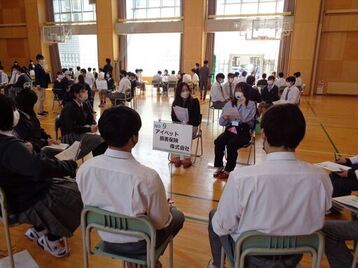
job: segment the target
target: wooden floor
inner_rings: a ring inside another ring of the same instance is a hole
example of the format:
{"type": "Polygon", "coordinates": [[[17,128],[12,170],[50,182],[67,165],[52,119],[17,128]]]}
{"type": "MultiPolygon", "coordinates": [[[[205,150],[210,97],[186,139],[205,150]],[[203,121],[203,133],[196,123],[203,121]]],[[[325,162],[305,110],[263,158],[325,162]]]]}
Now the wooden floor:
{"type": "MultiPolygon", "coordinates": [[[[225,183],[212,178],[212,174],[214,170],[207,165],[213,162],[214,154],[213,140],[222,132],[222,127],[218,126],[216,113],[213,123],[211,117],[207,126],[208,108],[208,103],[201,104],[204,151],[203,157],[197,160],[196,165],[187,170],[173,168],[172,181],[170,177],[170,172],[166,153],[152,150],[152,131],[153,119],[170,120],[170,105],[173,100],[173,93],[169,94],[169,97],[159,96],[147,90],[146,96],[142,95],[137,98],[137,110],[142,117],[143,126],[140,133],[140,140],[133,153],[140,162],[157,170],[160,174],[169,196],[171,195],[177,207],[185,213],[186,219],[184,228],[175,239],[174,248],[174,266],[184,268],[192,267],[199,268],[206,267],[207,263],[210,258],[210,249],[208,240],[207,225],[208,214],[211,209],[216,207],[225,183]]],[[[319,96],[313,97],[304,97],[300,106],[305,116],[307,123],[307,129],[305,138],[297,150],[297,156],[301,159],[313,163],[333,159],[334,151],[345,156],[358,154],[358,97],[319,96]]],[[[71,254],[68,258],[58,259],[52,257],[24,238],[23,234],[28,226],[22,225],[11,229],[12,237],[17,250],[27,249],[41,267],[82,267],[82,249],[81,233],[78,229],[70,240],[71,254]]],[[[59,111],[57,103],[52,111],[52,93],[48,90],[46,107],[50,112],[48,117],[41,119],[42,125],[54,137],[54,119],[59,111]]],[[[90,267],[119,267],[118,262],[100,257],[91,257],[90,262],[90,267]]],[[[258,135],[256,143],[256,150],[257,162],[261,161],[264,155],[262,148],[262,141],[258,135]]],[[[301,263],[301,267],[310,267],[310,258],[305,256],[301,263]]],[[[2,228],[1,232],[1,238],[0,254],[5,249],[2,228]]],[[[167,252],[162,259],[163,267],[167,267],[167,252]]],[[[243,150],[239,157],[244,161],[247,157],[247,153],[243,150]]],[[[95,106],[98,118],[102,111],[97,108],[98,104],[96,99],[95,106]]],[[[348,213],[346,212],[337,218],[348,219],[348,213]]],[[[329,267],[325,258],[321,267],[329,267]]]]}

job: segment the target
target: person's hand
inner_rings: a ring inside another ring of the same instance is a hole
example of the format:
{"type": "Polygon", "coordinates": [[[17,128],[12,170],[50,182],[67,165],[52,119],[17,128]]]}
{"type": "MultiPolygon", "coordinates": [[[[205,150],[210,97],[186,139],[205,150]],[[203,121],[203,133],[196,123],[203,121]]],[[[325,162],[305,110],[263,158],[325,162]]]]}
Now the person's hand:
{"type": "Polygon", "coordinates": [[[335,162],[339,164],[343,164],[343,165],[347,164],[347,160],[345,158],[339,157],[338,157],[335,162]]]}
{"type": "Polygon", "coordinates": [[[92,133],[98,132],[97,131],[98,128],[97,125],[91,125],[90,129],[91,127],[91,130],[92,133]]]}
{"type": "Polygon", "coordinates": [[[24,143],[24,144],[27,149],[30,149],[28,150],[32,152],[33,151],[33,147],[31,143],[29,142],[28,142],[24,143]]]}
{"type": "Polygon", "coordinates": [[[230,116],[228,115],[223,115],[223,117],[225,120],[229,120],[230,118],[230,116]]]}
{"type": "Polygon", "coordinates": [[[348,170],[342,170],[338,172],[336,172],[337,175],[343,178],[347,178],[348,176],[348,170]]]}

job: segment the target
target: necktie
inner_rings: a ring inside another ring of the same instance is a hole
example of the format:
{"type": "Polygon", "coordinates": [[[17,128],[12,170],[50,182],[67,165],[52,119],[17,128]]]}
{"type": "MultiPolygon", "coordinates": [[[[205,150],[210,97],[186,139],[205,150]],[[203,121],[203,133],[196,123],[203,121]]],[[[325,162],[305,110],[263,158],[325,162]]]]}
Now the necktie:
{"type": "Polygon", "coordinates": [[[288,96],[290,89],[291,88],[288,88],[285,98],[286,102],[288,100],[288,96]]]}

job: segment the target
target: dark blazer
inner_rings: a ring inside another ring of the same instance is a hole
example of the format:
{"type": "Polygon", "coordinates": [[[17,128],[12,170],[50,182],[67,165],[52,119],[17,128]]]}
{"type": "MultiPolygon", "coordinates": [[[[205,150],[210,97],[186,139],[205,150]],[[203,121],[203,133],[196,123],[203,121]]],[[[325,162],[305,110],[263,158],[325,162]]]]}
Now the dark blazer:
{"type": "Polygon", "coordinates": [[[23,88],[24,84],[27,82],[32,82],[31,78],[27,75],[27,74],[23,73],[18,77],[18,79],[14,85],[12,86],[19,88],[23,88]]]}
{"type": "Polygon", "coordinates": [[[39,153],[42,147],[49,145],[47,139],[52,138],[43,130],[45,129],[41,128],[40,122],[36,116],[36,114],[29,115],[19,110],[20,114],[20,118],[18,123],[16,127],[15,126],[15,131],[19,138],[32,144],[35,151],[39,153]]]}
{"type": "Polygon", "coordinates": [[[61,113],[60,117],[61,127],[61,131],[62,135],[73,134],[80,134],[92,131],[91,130],[90,126],[96,123],[92,114],[92,110],[87,103],[83,103],[82,108],[73,100],[67,103],[66,103],[61,113]]]}
{"type": "Polygon", "coordinates": [[[261,96],[257,88],[255,87],[251,87],[250,92],[250,100],[255,101],[253,102],[260,103],[261,101],[261,96]]]}
{"type": "Polygon", "coordinates": [[[22,212],[31,207],[45,196],[53,182],[52,178],[60,178],[66,176],[74,176],[77,166],[76,162],[71,160],[65,161],[60,161],[56,159],[50,159],[30,151],[21,140],[14,137],[5,136],[0,134],[0,187],[4,190],[7,197],[7,201],[9,214],[14,214],[22,212]]]}
{"type": "MultiPolygon", "coordinates": [[[[198,99],[196,98],[191,98],[191,99],[184,103],[174,102],[176,101],[173,102],[172,107],[177,106],[183,107],[184,108],[188,108],[189,117],[189,121],[188,124],[191,125],[195,126],[199,126],[201,122],[200,105],[198,99]]],[[[173,123],[174,122],[180,122],[178,118],[177,118],[173,108],[172,109],[171,115],[173,123]]]]}
{"type": "Polygon", "coordinates": [[[36,86],[40,86],[42,88],[47,88],[49,83],[49,74],[45,72],[45,71],[41,65],[40,64],[36,64],[35,67],[35,84],[36,86]]]}
{"type": "Polygon", "coordinates": [[[276,101],[280,99],[278,93],[278,88],[275,84],[271,89],[269,92],[268,87],[269,86],[265,86],[261,91],[261,97],[262,101],[264,101],[268,103],[273,103],[271,102],[276,101]]]}

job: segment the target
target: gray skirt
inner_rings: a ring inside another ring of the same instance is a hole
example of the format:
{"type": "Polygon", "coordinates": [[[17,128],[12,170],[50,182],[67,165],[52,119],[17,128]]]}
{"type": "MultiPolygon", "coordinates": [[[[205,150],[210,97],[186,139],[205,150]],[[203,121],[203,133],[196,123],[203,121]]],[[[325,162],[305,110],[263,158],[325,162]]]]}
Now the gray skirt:
{"type": "Polygon", "coordinates": [[[70,237],[80,224],[81,214],[83,204],[77,184],[74,179],[60,178],[55,178],[46,195],[43,199],[39,200],[34,206],[21,213],[16,215],[17,222],[26,224],[30,224],[34,226],[47,229],[50,234],[65,237],[70,237]]]}

